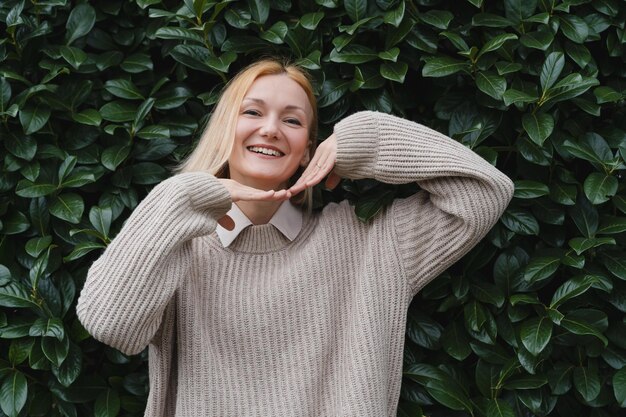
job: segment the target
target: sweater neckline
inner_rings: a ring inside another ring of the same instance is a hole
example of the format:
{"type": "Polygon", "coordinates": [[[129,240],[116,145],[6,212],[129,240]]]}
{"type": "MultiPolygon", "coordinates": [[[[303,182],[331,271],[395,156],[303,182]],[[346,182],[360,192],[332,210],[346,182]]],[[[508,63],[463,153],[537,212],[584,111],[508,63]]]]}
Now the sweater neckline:
{"type": "Polygon", "coordinates": [[[223,249],[228,251],[246,253],[266,253],[279,251],[297,243],[306,237],[310,233],[314,226],[315,215],[304,212],[302,214],[302,226],[296,237],[291,241],[278,229],[274,225],[270,223],[258,225],[251,225],[242,230],[232,243],[226,248],[224,248],[216,233],[213,234],[217,244],[223,249]]]}

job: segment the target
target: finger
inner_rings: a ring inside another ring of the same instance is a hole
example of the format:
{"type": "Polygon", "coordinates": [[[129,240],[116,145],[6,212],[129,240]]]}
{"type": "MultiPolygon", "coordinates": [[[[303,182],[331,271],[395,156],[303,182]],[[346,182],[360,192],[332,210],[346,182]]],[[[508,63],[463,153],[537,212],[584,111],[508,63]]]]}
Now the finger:
{"type": "Polygon", "coordinates": [[[311,187],[321,182],[332,170],[334,166],[331,162],[331,155],[325,155],[323,160],[320,161],[319,165],[319,169],[310,177],[305,181],[307,187],[311,187]]]}
{"type": "Polygon", "coordinates": [[[325,166],[329,156],[326,152],[320,152],[322,153],[317,153],[307,168],[296,182],[290,189],[293,194],[297,194],[307,187],[311,181],[322,173],[322,179],[325,174],[325,171],[330,169],[325,166]]]}
{"type": "Polygon", "coordinates": [[[234,229],[235,225],[235,224],[233,220],[230,216],[226,215],[224,216],[218,220],[218,224],[220,224],[224,229],[229,230],[229,231],[234,229]]]}

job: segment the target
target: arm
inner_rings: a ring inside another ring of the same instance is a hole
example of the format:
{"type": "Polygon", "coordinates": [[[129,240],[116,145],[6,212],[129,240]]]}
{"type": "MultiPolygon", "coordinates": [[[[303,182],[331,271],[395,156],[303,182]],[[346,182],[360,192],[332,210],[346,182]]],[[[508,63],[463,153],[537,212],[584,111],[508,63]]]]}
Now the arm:
{"type": "Polygon", "coordinates": [[[93,337],[126,353],[133,354],[138,353],[146,347],[160,326],[163,313],[186,271],[190,240],[195,237],[211,233],[215,228],[218,220],[230,209],[231,203],[230,193],[219,180],[207,173],[195,172],[176,175],[157,185],[137,207],[126,221],[122,229],[102,255],[89,269],[86,281],[78,301],[77,314],[80,321],[93,337]]]}
{"type": "Polygon", "coordinates": [[[403,261],[409,285],[414,294],[431,280],[475,246],[493,226],[504,211],[512,197],[513,185],[510,179],[476,154],[461,144],[431,129],[404,119],[381,113],[371,112],[360,112],[345,118],[334,127],[337,140],[336,174],[350,179],[371,178],[390,184],[398,184],[416,181],[422,190],[410,198],[395,201],[390,210],[396,233],[398,250],[403,261]]]}

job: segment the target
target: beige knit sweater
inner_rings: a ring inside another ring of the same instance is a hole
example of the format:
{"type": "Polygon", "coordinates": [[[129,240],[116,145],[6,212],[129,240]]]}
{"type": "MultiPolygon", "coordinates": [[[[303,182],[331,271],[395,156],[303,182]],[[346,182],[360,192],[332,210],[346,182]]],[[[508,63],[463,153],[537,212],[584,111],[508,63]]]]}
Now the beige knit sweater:
{"type": "Polygon", "coordinates": [[[372,417],[395,416],[400,393],[406,316],[409,302],[420,289],[474,246],[491,228],[507,206],[514,188],[506,176],[462,145],[424,126],[382,113],[360,111],[334,126],[338,142],[336,172],[347,179],[371,178],[394,184],[417,181],[422,190],[409,198],[397,200],[368,224],[360,223],[348,202],[327,205],[321,213],[305,214],[301,232],[292,243],[270,224],[247,227],[229,248],[223,248],[215,232],[216,222],[232,206],[227,189],[209,173],[178,174],[158,184],[133,212],[116,238],[91,268],[77,305],[78,318],[95,338],[131,355],[149,346],[150,389],[146,417],[337,416],[372,417]]]}

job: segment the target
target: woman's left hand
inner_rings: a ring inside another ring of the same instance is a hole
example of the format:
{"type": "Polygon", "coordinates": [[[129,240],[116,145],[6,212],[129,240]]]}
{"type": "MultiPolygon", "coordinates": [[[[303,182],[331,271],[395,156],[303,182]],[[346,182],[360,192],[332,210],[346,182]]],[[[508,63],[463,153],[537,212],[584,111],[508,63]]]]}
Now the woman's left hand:
{"type": "Polygon", "coordinates": [[[334,132],[318,146],[314,156],[300,177],[293,186],[288,189],[293,196],[307,188],[312,187],[319,183],[322,179],[328,175],[325,186],[329,189],[334,189],[339,183],[341,179],[333,170],[336,161],[337,147],[337,140],[334,132]]]}

